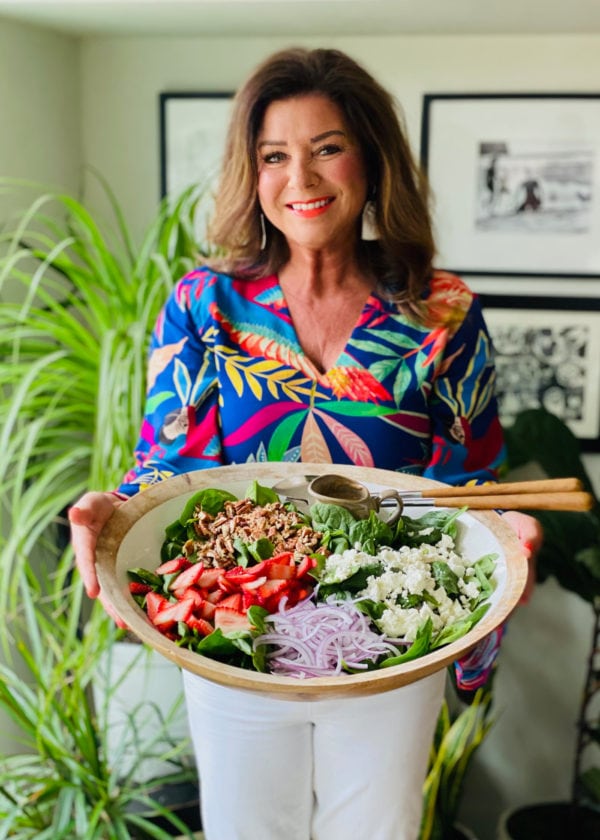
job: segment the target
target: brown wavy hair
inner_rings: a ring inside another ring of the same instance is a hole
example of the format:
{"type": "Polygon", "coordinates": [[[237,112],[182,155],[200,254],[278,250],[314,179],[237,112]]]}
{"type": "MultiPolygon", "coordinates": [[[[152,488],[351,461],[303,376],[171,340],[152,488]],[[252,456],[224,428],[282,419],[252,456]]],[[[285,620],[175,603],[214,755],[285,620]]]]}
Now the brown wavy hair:
{"type": "Polygon", "coordinates": [[[233,275],[253,277],[277,273],[290,257],[285,236],[265,219],[268,246],[261,251],[261,212],[257,194],[258,171],[257,140],[266,109],[272,102],[312,93],[323,94],[337,104],[361,149],[366,167],[370,195],[376,204],[376,219],[380,238],[376,241],[359,241],[357,255],[362,268],[375,278],[381,291],[399,303],[418,309],[418,302],[431,276],[434,247],[425,182],[412,155],[401,116],[393,98],[366,70],[344,53],[333,49],[290,48],[276,53],[260,64],[236,95],[226,141],[223,167],[215,201],[215,212],[209,230],[209,238],[224,255],[215,267],[233,275]]]}

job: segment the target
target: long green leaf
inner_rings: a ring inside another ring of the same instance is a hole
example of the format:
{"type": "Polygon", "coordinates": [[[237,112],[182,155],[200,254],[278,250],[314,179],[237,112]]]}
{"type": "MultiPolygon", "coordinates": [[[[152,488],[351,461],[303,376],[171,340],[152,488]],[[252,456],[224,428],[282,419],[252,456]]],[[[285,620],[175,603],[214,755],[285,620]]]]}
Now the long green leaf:
{"type": "MultiPolygon", "coordinates": [[[[92,840],[126,840],[144,818],[130,815],[129,806],[136,799],[156,813],[163,813],[146,788],[135,781],[133,767],[126,779],[116,779],[108,766],[106,724],[89,705],[90,683],[100,656],[116,639],[116,630],[97,605],[87,610],[80,578],[73,575],[71,550],[64,550],[56,538],[65,522],[65,509],[88,487],[111,489],[129,467],[142,416],[145,387],[145,369],[150,333],[162,304],[181,274],[195,265],[202,248],[194,239],[195,219],[202,191],[189,189],[176,202],[162,201],[139,246],[133,241],[116,198],[104,183],[114,219],[108,224],[71,196],[10,182],[28,201],[11,232],[0,235],[0,291],[21,287],[20,299],[0,301],[0,464],[2,528],[0,535],[0,609],[5,620],[0,625],[0,641],[14,661],[0,667],[0,710],[13,719],[28,750],[36,751],[0,759],[0,836],[56,840],[75,836],[92,840]]],[[[191,779],[194,773],[180,762],[184,744],[165,745],[166,710],[159,710],[155,743],[149,742],[137,762],[159,755],[175,767],[173,779],[191,779]]],[[[172,825],[183,833],[186,828],[175,820],[172,825]]]]}

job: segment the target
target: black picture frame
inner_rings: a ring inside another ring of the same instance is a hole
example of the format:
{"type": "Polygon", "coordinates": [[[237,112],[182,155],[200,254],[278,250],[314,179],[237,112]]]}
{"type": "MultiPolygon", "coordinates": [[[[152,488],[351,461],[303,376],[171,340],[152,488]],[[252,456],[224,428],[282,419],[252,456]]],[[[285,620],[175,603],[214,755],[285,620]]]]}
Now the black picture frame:
{"type": "Polygon", "coordinates": [[[517,412],[524,409],[544,407],[564,421],[578,439],[583,452],[600,452],[600,299],[494,295],[480,294],[485,319],[493,342],[497,375],[497,393],[501,423],[507,427],[511,425],[517,412]]]}
{"type": "Polygon", "coordinates": [[[160,199],[168,195],[177,195],[191,185],[201,183],[214,184],[221,163],[227,126],[230,116],[233,92],[210,92],[167,91],[159,93],[160,199]]]}
{"type": "Polygon", "coordinates": [[[464,276],[557,277],[577,279],[600,278],[600,93],[428,93],[423,96],[420,160],[433,193],[433,211],[440,266],[464,276]]]}

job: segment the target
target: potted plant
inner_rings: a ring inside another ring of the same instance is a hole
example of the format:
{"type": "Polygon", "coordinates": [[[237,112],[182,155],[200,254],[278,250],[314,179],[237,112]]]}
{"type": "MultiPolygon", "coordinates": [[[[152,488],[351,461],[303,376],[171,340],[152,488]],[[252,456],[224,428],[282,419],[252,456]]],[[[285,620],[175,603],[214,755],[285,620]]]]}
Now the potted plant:
{"type": "Polygon", "coordinates": [[[424,787],[424,805],[419,840],[475,840],[474,836],[468,829],[457,822],[458,815],[466,778],[474,755],[494,723],[491,713],[492,701],[492,679],[475,693],[469,705],[457,698],[455,703],[444,700],[436,725],[431,751],[429,767],[424,787]]]}
{"type": "Polygon", "coordinates": [[[107,753],[107,720],[91,703],[90,686],[98,658],[114,638],[115,630],[97,614],[82,636],[78,620],[84,606],[82,586],[54,575],[52,580],[43,581],[45,593],[41,599],[37,581],[31,583],[24,579],[20,585],[21,609],[11,622],[12,644],[21,661],[14,666],[0,665],[0,710],[14,720],[23,749],[3,757],[0,763],[0,836],[20,840],[68,840],[77,837],[93,840],[120,840],[124,838],[171,838],[175,834],[194,837],[183,814],[158,799],[155,779],[140,783],[135,776],[136,767],[149,761],[168,760],[172,771],[161,780],[173,786],[190,783],[194,777],[182,756],[183,744],[164,749],[158,746],[163,734],[158,728],[154,744],[147,741],[125,773],[115,773],[113,768],[121,756],[107,753]]]}
{"type": "MultiPolygon", "coordinates": [[[[29,760],[9,759],[15,775],[0,801],[1,824],[21,806],[27,814],[43,797],[43,821],[38,813],[36,827],[8,836],[73,837],[73,822],[112,800],[107,781],[118,776],[118,768],[111,767],[102,700],[94,711],[90,703],[91,671],[122,637],[96,604],[92,610],[82,597],[79,577],[72,574],[72,558],[66,533],[65,509],[88,488],[113,489],[128,468],[142,416],[145,387],[145,360],[150,333],[163,302],[177,279],[201,260],[196,224],[204,193],[203,187],[187,190],[174,201],[162,201],[140,244],[135,246],[118,204],[102,178],[112,212],[111,221],[96,220],[85,205],[70,196],[52,192],[42,193],[37,185],[3,183],[28,201],[13,223],[6,224],[0,239],[0,479],[3,490],[0,541],[0,638],[7,663],[1,674],[1,705],[16,720],[17,730],[39,753],[29,760]],[[87,751],[77,769],[71,761],[63,764],[40,733],[44,726],[27,691],[40,692],[38,701],[75,750],[79,735],[67,711],[81,704],[87,751]],[[75,797],[56,779],[68,778],[96,773],[96,797],[75,797]],[[10,658],[17,644],[22,652],[22,662],[10,658]],[[55,826],[70,825],[62,835],[55,826]]],[[[181,748],[168,746],[168,740],[140,748],[145,760],[160,753],[169,766],[171,751],[178,761],[181,748]]],[[[111,827],[115,811],[109,812],[98,838],[128,836],[111,827]]],[[[131,772],[143,766],[134,756],[126,774],[132,787],[131,772]]],[[[191,765],[186,771],[189,781],[196,774],[191,765]]]]}
{"type": "MultiPolygon", "coordinates": [[[[594,614],[593,630],[576,730],[576,737],[571,765],[571,797],[567,801],[538,803],[521,807],[502,816],[498,840],[562,840],[566,837],[588,840],[600,837],[600,718],[598,711],[600,692],[598,651],[600,647],[600,503],[597,498],[592,511],[582,513],[539,511],[532,512],[540,521],[544,529],[544,543],[537,559],[537,577],[540,582],[553,575],[561,586],[585,600],[594,614]]],[[[592,495],[593,488],[581,460],[578,441],[561,419],[543,409],[530,409],[520,413],[511,427],[506,430],[509,465],[513,468],[534,464],[550,477],[578,476],[592,495]]]]}

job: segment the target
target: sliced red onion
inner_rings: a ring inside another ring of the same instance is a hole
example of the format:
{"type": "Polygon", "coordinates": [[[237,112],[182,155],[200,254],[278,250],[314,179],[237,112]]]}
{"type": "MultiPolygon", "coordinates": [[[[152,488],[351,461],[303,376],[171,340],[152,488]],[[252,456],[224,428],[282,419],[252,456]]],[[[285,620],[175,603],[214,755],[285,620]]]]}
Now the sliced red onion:
{"type": "Polygon", "coordinates": [[[266,617],[264,621],[274,628],[255,638],[254,647],[265,645],[269,648],[267,655],[269,671],[279,675],[305,678],[340,674],[344,665],[354,669],[366,670],[369,662],[375,662],[383,655],[398,655],[400,651],[394,642],[371,627],[368,617],[359,610],[353,601],[337,599],[332,596],[324,602],[315,603],[312,599],[306,599],[287,611],[282,601],[278,612],[266,617]]]}

